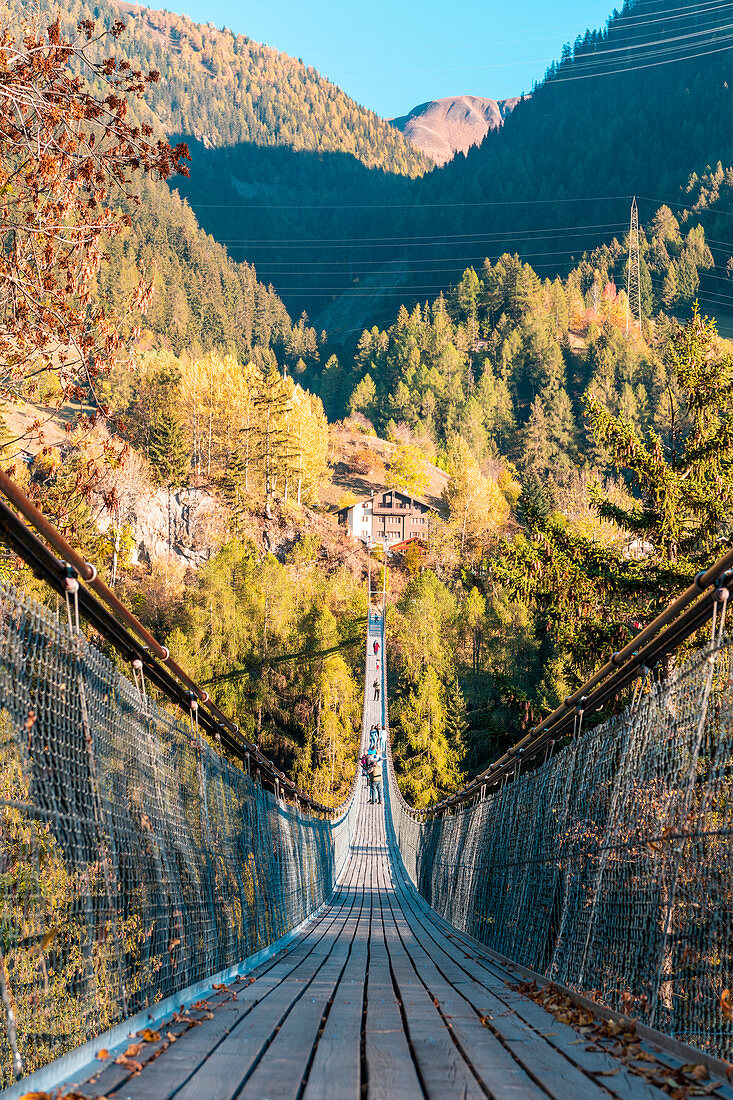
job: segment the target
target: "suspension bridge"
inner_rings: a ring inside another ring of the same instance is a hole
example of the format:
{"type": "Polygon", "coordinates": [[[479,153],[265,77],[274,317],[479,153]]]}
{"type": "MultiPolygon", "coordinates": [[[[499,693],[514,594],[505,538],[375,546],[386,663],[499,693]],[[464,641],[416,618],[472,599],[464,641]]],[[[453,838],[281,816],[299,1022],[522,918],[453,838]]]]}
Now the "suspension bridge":
{"type": "MultiPolygon", "coordinates": [[[[479,776],[438,806],[416,812],[400,795],[388,747],[384,804],[371,804],[357,765],[349,799],[335,810],[313,801],[267,760],[171,659],[19,491],[0,476],[0,534],[62,599],[58,615],[6,585],[0,589],[0,1070],[6,1099],[45,1095],[124,1100],[269,1098],[465,1098],[585,1100],[713,1096],[733,1098],[727,1074],[733,1049],[731,835],[733,755],[730,650],[724,626],[733,554],[716,563],[588,684],[479,776]],[[654,665],[706,622],[710,640],[663,680],[653,676],[654,665]],[[633,682],[636,687],[623,714],[583,729],[593,711],[633,682]],[[85,637],[83,619],[117,652],[116,661],[85,637]]],[[[375,612],[370,597],[361,747],[374,723],[388,725],[384,600],[375,612]]]]}

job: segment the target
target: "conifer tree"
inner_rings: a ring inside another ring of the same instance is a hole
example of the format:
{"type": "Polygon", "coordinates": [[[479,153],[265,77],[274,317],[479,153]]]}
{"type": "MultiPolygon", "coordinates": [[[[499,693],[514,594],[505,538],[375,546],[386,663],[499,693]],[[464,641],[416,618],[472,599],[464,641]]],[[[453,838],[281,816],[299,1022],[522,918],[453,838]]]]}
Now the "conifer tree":
{"type": "Polygon", "coordinates": [[[169,488],[182,483],[190,465],[190,451],[181,419],[176,410],[171,407],[159,411],[153,424],[148,452],[148,456],[160,484],[169,488]]]}
{"type": "Polygon", "coordinates": [[[480,551],[490,534],[498,531],[508,515],[508,505],[496,483],[483,475],[466,442],[459,436],[455,436],[450,442],[447,452],[446,464],[450,480],[443,493],[443,498],[449,510],[449,521],[458,543],[459,558],[462,562],[467,554],[480,551]]]}
{"type": "Polygon", "coordinates": [[[377,390],[373,379],[368,372],[357,384],[349,400],[348,406],[351,413],[360,412],[369,419],[372,420],[377,409],[377,390]]]}
{"type": "Polygon", "coordinates": [[[614,415],[591,393],[585,403],[595,438],[609,450],[617,467],[629,472],[639,503],[626,509],[595,493],[601,515],[614,520],[627,531],[651,541],[667,561],[675,562],[680,555],[697,561],[709,554],[716,537],[728,535],[733,506],[733,413],[730,408],[733,391],[733,356],[718,351],[715,323],[701,316],[696,303],[691,320],[674,337],[667,352],[668,366],[678,382],[686,407],[679,408],[667,445],[656,431],[640,432],[625,417],[614,415]]]}
{"type": "Polygon", "coordinates": [[[261,372],[255,379],[255,391],[253,401],[255,416],[252,428],[254,437],[256,458],[263,486],[265,513],[270,519],[272,501],[277,485],[278,474],[283,472],[285,462],[290,454],[290,444],[286,423],[290,407],[288,390],[274,363],[267,371],[261,372]]]}
{"type": "Polygon", "coordinates": [[[445,709],[445,735],[451,749],[459,759],[464,755],[466,747],[466,736],[469,726],[467,715],[466,702],[457,679],[454,679],[448,686],[446,690],[445,709]]]}

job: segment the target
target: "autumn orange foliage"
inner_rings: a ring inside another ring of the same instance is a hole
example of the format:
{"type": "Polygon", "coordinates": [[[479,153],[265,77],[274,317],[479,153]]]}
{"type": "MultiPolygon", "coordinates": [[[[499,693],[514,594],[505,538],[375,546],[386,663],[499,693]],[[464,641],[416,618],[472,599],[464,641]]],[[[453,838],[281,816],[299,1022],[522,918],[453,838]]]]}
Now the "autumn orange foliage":
{"type": "MultiPolygon", "coordinates": [[[[130,194],[136,173],[148,173],[164,178],[175,172],[186,174],[187,147],[153,139],[151,127],[131,125],[127,120],[130,100],[143,94],[146,86],[160,79],[156,72],[144,74],[126,61],[96,59],[101,42],[125,31],[121,21],[98,35],[91,20],[80,23],[75,40],[63,39],[58,18],[42,31],[25,29],[22,38],[6,27],[0,33],[0,140],[4,152],[0,169],[0,392],[7,400],[32,394],[42,374],[53,371],[60,382],[60,400],[94,397],[95,380],[118,359],[135,332],[122,330],[123,316],[94,297],[95,279],[104,258],[104,242],[128,226],[130,218],[119,210],[119,198],[130,194]],[[94,94],[86,78],[103,84],[103,92],[94,94]]],[[[129,310],[144,311],[152,293],[152,273],[148,273],[127,302],[129,310]]]]}

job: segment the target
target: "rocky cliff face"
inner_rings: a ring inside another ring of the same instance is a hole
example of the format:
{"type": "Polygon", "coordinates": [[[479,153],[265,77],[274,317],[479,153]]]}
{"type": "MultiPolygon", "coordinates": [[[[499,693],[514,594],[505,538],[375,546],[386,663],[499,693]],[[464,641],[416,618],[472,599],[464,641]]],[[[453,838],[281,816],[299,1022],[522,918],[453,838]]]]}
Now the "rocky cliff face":
{"type": "MultiPolygon", "coordinates": [[[[142,493],[130,503],[125,521],[130,525],[135,543],[131,556],[132,564],[142,563],[149,565],[154,559],[169,556],[181,562],[185,567],[196,567],[213,555],[227,536],[227,517],[224,509],[217,499],[204,489],[191,487],[168,491],[164,489],[142,493]]],[[[112,521],[108,516],[98,524],[102,530],[108,528],[112,521]]]]}
{"type": "Polygon", "coordinates": [[[402,132],[409,141],[441,165],[447,162],[459,151],[466,153],[471,146],[480,144],[490,129],[500,128],[519,100],[519,96],[499,101],[483,97],[460,96],[442,99],[422,104],[414,108],[409,114],[390,120],[391,124],[402,132]]]}

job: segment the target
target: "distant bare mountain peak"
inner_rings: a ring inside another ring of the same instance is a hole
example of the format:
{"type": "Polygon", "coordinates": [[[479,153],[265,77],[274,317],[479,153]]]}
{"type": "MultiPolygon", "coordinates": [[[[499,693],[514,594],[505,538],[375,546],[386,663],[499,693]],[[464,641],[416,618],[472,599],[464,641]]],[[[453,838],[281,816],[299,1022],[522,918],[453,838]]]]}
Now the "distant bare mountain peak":
{"type": "Polygon", "coordinates": [[[446,164],[458,151],[466,153],[471,146],[480,144],[490,129],[500,128],[521,97],[498,100],[478,96],[464,95],[435,100],[418,105],[406,115],[389,120],[392,125],[403,133],[408,140],[438,164],[446,164]]]}

